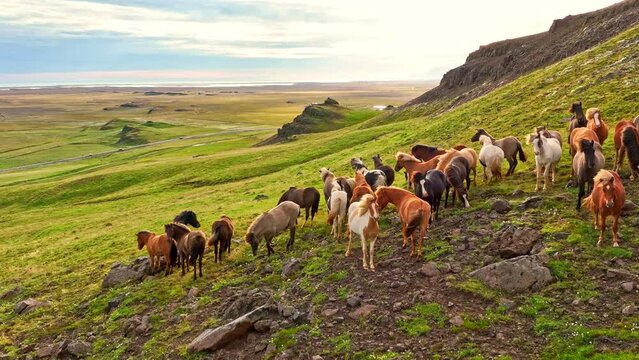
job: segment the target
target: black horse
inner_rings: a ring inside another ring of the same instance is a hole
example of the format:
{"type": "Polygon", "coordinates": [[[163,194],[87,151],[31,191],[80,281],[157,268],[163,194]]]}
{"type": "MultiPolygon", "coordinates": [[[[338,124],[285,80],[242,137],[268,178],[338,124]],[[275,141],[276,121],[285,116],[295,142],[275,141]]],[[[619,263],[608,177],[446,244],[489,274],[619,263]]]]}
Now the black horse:
{"type": "Polygon", "coordinates": [[[174,219],[173,222],[179,223],[187,225],[190,225],[196,228],[200,228],[200,224],[195,213],[194,212],[190,210],[186,210],[177,215],[174,219]]]}
{"type": "Polygon", "coordinates": [[[433,211],[430,215],[434,214],[435,221],[438,219],[439,209],[442,196],[447,186],[447,180],[445,174],[441,171],[433,168],[424,174],[420,173],[416,173],[414,177],[415,194],[430,204],[433,211]]]}

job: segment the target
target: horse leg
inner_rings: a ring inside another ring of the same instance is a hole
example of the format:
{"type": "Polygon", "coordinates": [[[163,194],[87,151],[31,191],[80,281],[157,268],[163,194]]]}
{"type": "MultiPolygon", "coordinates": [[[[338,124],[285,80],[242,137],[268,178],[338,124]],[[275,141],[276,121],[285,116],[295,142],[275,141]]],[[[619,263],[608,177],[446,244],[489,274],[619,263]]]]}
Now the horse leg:
{"type": "Polygon", "coordinates": [[[453,186],[452,200],[452,204],[451,206],[454,210],[455,206],[455,202],[457,195],[458,197],[458,192],[456,188],[454,187],[453,186]]]}
{"type": "Polygon", "coordinates": [[[403,223],[402,226],[402,230],[403,240],[402,249],[405,249],[407,245],[407,236],[406,232],[407,228],[406,224],[403,223]]]}
{"type": "Polygon", "coordinates": [[[595,230],[599,229],[599,212],[600,211],[597,210],[593,211],[593,216],[594,228],[595,230]]]}
{"type": "Polygon", "coordinates": [[[187,259],[186,258],[184,254],[182,252],[181,257],[181,262],[182,272],[181,276],[184,276],[185,274],[185,263],[187,259]]]}
{"type": "MultiPolygon", "coordinates": [[[[218,242],[217,242],[214,243],[214,249],[215,263],[219,263],[218,262],[218,245],[220,249],[219,250],[221,250],[221,245],[218,240],[218,242]]],[[[220,261],[221,259],[221,251],[219,251],[220,255],[220,261]]],[[[217,239],[219,240],[219,238],[217,239]]]]}
{"type": "Polygon", "coordinates": [[[296,227],[294,226],[290,228],[290,235],[289,240],[288,240],[286,249],[289,250],[293,247],[295,235],[296,229],[296,227]]]}
{"type": "Polygon", "coordinates": [[[478,185],[476,183],[476,177],[477,171],[475,166],[472,170],[473,170],[473,182],[474,186],[478,185]]]}
{"type": "Polygon", "coordinates": [[[613,228],[613,247],[619,247],[619,232],[618,234],[619,226],[619,215],[615,215],[617,216],[612,216],[614,217],[613,228]]]}
{"type": "Polygon", "coordinates": [[[602,245],[604,237],[604,234],[606,226],[606,219],[603,213],[603,211],[600,215],[600,233],[597,245],[599,247],[602,245]]]}
{"type": "Polygon", "coordinates": [[[585,194],[585,188],[584,190],[585,184],[579,184],[578,199],[576,206],[576,210],[579,211],[581,207],[581,203],[582,199],[585,194]]]}
{"type": "Polygon", "coordinates": [[[536,183],[535,192],[539,191],[540,180],[541,174],[541,168],[539,163],[537,163],[536,166],[536,183]]]}
{"type": "Polygon", "coordinates": [[[544,175],[544,183],[543,190],[546,191],[547,189],[547,185],[550,179],[551,165],[547,165],[545,168],[544,175]]]}
{"type": "Polygon", "coordinates": [[[202,266],[203,254],[202,252],[199,256],[199,276],[202,277],[202,266]]]}
{"type": "Polygon", "coordinates": [[[518,155],[514,154],[511,160],[509,160],[509,165],[510,163],[509,169],[507,175],[513,175],[516,167],[518,163],[516,156],[518,155]]]}
{"type": "Polygon", "coordinates": [[[468,171],[466,175],[466,190],[469,191],[470,189],[471,184],[470,181],[470,171],[468,171]]]}
{"type": "Polygon", "coordinates": [[[369,259],[370,263],[370,269],[371,271],[375,271],[374,260],[373,262],[374,254],[374,247],[375,245],[376,237],[369,241],[371,242],[369,243],[370,249],[369,259]]]}
{"type": "Polygon", "coordinates": [[[366,240],[364,235],[363,233],[360,235],[361,239],[362,258],[363,264],[363,268],[368,271],[369,267],[367,260],[367,251],[366,240]]]}
{"type": "Polygon", "coordinates": [[[446,186],[445,201],[445,207],[447,207],[447,203],[449,194],[449,190],[450,188],[447,182],[446,186]]]}

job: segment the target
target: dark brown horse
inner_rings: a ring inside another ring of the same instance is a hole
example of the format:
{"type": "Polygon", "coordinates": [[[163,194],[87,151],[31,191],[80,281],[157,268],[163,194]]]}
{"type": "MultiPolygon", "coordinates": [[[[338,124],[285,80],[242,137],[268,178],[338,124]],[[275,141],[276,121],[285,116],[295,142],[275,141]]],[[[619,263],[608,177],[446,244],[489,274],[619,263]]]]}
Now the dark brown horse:
{"type": "Polygon", "coordinates": [[[463,183],[466,180],[467,187],[470,188],[470,166],[467,159],[462,156],[456,156],[443,171],[447,179],[445,201],[445,208],[447,204],[450,186],[453,188],[452,200],[452,204],[454,208],[456,194],[458,196],[464,207],[470,207],[468,200],[468,193],[466,188],[463,183]]]}
{"type": "Polygon", "coordinates": [[[222,262],[222,255],[226,250],[230,256],[231,246],[231,240],[234,233],[234,225],[232,221],[229,217],[222,215],[220,219],[212,224],[211,231],[211,237],[208,243],[209,247],[214,245],[215,257],[215,262],[222,262]]]}
{"type": "MultiPolygon", "coordinates": [[[[582,105],[581,101],[577,103],[572,103],[568,110],[573,116],[570,122],[568,132],[569,136],[568,141],[569,144],[572,144],[571,138],[572,131],[577,128],[587,127],[588,121],[583,111],[582,105]]],[[[571,148],[571,155],[573,156],[575,155],[571,148]]]]}
{"type": "Polygon", "coordinates": [[[195,213],[194,212],[190,210],[185,210],[187,211],[183,211],[174,218],[173,222],[188,225],[190,225],[196,228],[200,228],[200,224],[195,213]]]}
{"type": "Polygon", "coordinates": [[[393,184],[395,176],[395,172],[394,172],[393,168],[387,165],[384,165],[379,154],[376,154],[378,155],[372,157],[376,169],[379,170],[383,171],[386,177],[386,182],[387,186],[391,186],[393,184]]]}
{"type": "Polygon", "coordinates": [[[513,174],[518,163],[517,159],[517,155],[519,155],[519,160],[525,163],[526,157],[521,143],[515,136],[510,136],[497,140],[490,135],[485,130],[480,128],[471,139],[472,142],[476,142],[480,140],[480,136],[484,135],[490,138],[494,145],[502,149],[504,153],[504,158],[509,162],[509,168],[506,174],[506,176],[513,174]]]}
{"type": "Polygon", "coordinates": [[[411,154],[418,159],[425,162],[439,155],[443,155],[446,151],[444,149],[440,149],[436,147],[429,146],[421,144],[416,144],[418,145],[413,146],[411,150],[411,154]]]}
{"type": "Polygon", "coordinates": [[[166,234],[169,238],[175,240],[177,244],[177,249],[180,256],[180,261],[182,269],[182,275],[185,275],[185,265],[188,273],[190,264],[194,267],[194,280],[197,280],[197,268],[196,263],[199,259],[199,276],[202,277],[202,261],[206,243],[206,235],[201,231],[191,231],[187,226],[180,223],[173,223],[164,225],[166,234]]]}
{"type": "Polygon", "coordinates": [[[312,227],[314,217],[318,210],[320,199],[320,194],[318,190],[313,187],[308,187],[303,189],[299,189],[295,187],[290,187],[280,198],[277,204],[279,204],[286,200],[291,201],[299,205],[300,207],[305,209],[305,220],[301,227],[304,227],[309,217],[309,212],[310,210],[311,224],[312,227]]]}
{"type": "Polygon", "coordinates": [[[583,198],[586,194],[586,186],[588,186],[588,193],[591,193],[594,183],[593,177],[605,166],[605,159],[603,155],[601,145],[594,140],[583,139],[575,156],[574,156],[572,164],[573,168],[573,172],[576,178],[578,187],[579,187],[577,204],[576,205],[577,211],[579,211],[581,207],[583,198]]]}

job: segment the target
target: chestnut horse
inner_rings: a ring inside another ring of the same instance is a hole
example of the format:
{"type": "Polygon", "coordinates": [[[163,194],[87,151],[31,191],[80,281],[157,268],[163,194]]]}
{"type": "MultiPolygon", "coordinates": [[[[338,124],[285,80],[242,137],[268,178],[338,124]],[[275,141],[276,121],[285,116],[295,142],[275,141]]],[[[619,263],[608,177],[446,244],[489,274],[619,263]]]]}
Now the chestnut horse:
{"type": "Polygon", "coordinates": [[[230,256],[231,248],[231,240],[234,234],[234,225],[232,221],[229,217],[222,215],[219,220],[214,222],[211,227],[211,232],[212,234],[208,242],[208,246],[214,246],[215,258],[215,263],[222,261],[222,255],[226,250],[230,256]]]}
{"type": "Polygon", "coordinates": [[[348,210],[348,237],[349,239],[345,256],[349,256],[352,242],[352,233],[359,235],[361,239],[361,245],[363,260],[363,268],[367,270],[375,271],[374,260],[374,247],[379,231],[378,219],[379,217],[379,209],[377,204],[373,195],[365,194],[359,202],[355,202],[351,204],[348,210]],[[369,261],[367,261],[367,252],[369,255],[369,261]],[[366,244],[367,240],[369,244],[366,244]]]}
{"type": "Polygon", "coordinates": [[[601,146],[608,137],[608,125],[603,121],[600,109],[596,108],[588,108],[585,115],[588,121],[587,128],[593,130],[597,135],[601,146]]]}
{"type": "Polygon", "coordinates": [[[175,243],[172,239],[168,238],[166,234],[156,235],[155,233],[148,231],[141,231],[136,234],[138,243],[138,249],[141,250],[146,245],[150,262],[153,272],[157,271],[161,266],[160,257],[163,256],[166,264],[165,276],[173,272],[173,267],[176,263],[177,253],[177,248],[175,243]]]}
{"type": "MultiPolygon", "coordinates": [[[[442,149],[437,149],[439,148],[420,144],[416,144],[418,145],[413,146],[411,150],[411,154],[416,158],[420,160],[425,162],[439,155],[443,155],[446,151],[442,149]]],[[[397,169],[394,171],[398,171],[397,169]]]]}
{"type": "MultiPolygon", "coordinates": [[[[568,110],[573,116],[571,119],[569,126],[568,133],[569,134],[568,141],[569,144],[572,144],[572,133],[574,129],[580,128],[584,128],[588,125],[588,120],[584,114],[581,101],[577,103],[572,103],[568,110]]],[[[574,156],[574,153],[571,152],[571,155],[574,156]]]]}
{"type": "Polygon", "coordinates": [[[605,159],[603,155],[601,146],[594,140],[582,139],[579,149],[572,162],[573,172],[576,178],[579,189],[576,209],[579,211],[582,203],[582,198],[587,194],[585,189],[586,183],[589,187],[588,190],[589,194],[592,190],[594,176],[605,166],[605,159]]]}
{"type": "Polygon", "coordinates": [[[626,152],[628,152],[628,156],[631,174],[629,179],[634,180],[635,174],[639,172],[639,133],[633,122],[623,118],[619,123],[616,124],[614,137],[615,149],[616,149],[614,171],[620,174],[626,152]]]}
{"type": "Polygon", "coordinates": [[[410,256],[419,255],[421,258],[424,238],[428,229],[431,212],[431,206],[425,201],[413,194],[403,189],[392,187],[380,187],[376,192],[377,202],[381,211],[390,203],[395,205],[402,223],[403,247],[404,249],[408,243],[408,238],[411,238],[411,251],[410,256]],[[418,239],[415,238],[415,231],[419,229],[418,239]],[[417,241],[419,245],[416,250],[417,241]]]}
{"type": "Polygon", "coordinates": [[[407,188],[411,188],[412,185],[411,182],[416,172],[426,173],[428,170],[435,169],[440,159],[439,160],[440,155],[438,155],[425,162],[420,161],[420,160],[413,156],[402,152],[397,152],[395,156],[397,161],[395,167],[395,171],[400,171],[403,167],[407,172],[407,188]]]}
{"type": "Polygon", "coordinates": [[[366,180],[364,175],[360,172],[356,172],[355,177],[355,186],[352,193],[352,197],[350,199],[349,203],[356,202],[354,201],[359,201],[361,197],[365,194],[370,194],[374,195],[374,192],[372,188],[366,180]]]}
{"type": "Polygon", "coordinates": [[[611,215],[614,220],[612,229],[613,239],[613,247],[619,247],[619,220],[625,200],[625,191],[623,185],[619,176],[616,172],[604,170],[600,170],[594,178],[594,188],[591,195],[587,197],[583,200],[583,206],[590,210],[593,214],[595,228],[600,230],[597,246],[601,246],[603,240],[606,227],[606,218],[611,215]]]}
{"type": "Polygon", "coordinates": [[[394,183],[395,173],[392,167],[389,166],[384,164],[383,163],[379,154],[376,154],[378,155],[372,157],[372,159],[374,163],[376,169],[379,170],[383,171],[386,177],[386,186],[390,186],[394,183]]]}
{"type": "Polygon", "coordinates": [[[295,187],[291,187],[279,198],[278,205],[284,201],[291,201],[299,205],[300,207],[305,209],[305,220],[301,227],[303,228],[308,220],[310,212],[311,222],[312,227],[314,217],[318,211],[320,199],[320,193],[315,187],[308,187],[303,189],[299,189],[295,187]]]}
{"type": "Polygon", "coordinates": [[[491,140],[493,145],[497,146],[503,150],[503,157],[509,162],[509,168],[506,174],[506,176],[513,174],[518,163],[517,158],[517,154],[523,163],[527,160],[521,143],[515,136],[508,136],[502,139],[496,140],[489,134],[485,130],[480,128],[471,139],[472,142],[481,142],[481,135],[487,136],[491,140]]]}

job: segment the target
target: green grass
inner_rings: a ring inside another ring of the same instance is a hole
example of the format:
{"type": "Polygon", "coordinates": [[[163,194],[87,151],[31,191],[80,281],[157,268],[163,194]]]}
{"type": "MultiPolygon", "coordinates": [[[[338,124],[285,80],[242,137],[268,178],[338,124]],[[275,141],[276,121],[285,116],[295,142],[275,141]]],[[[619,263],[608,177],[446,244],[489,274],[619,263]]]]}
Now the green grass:
{"type": "Polygon", "coordinates": [[[410,336],[420,336],[429,333],[432,329],[433,326],[441,327],[444,326],[446,319],[442,306],[436,303],[431,303],[427,304],[418,304],[409,309],[405,310],[406,319],[401,319],[397,321],[397,326],[410,336]]]}

